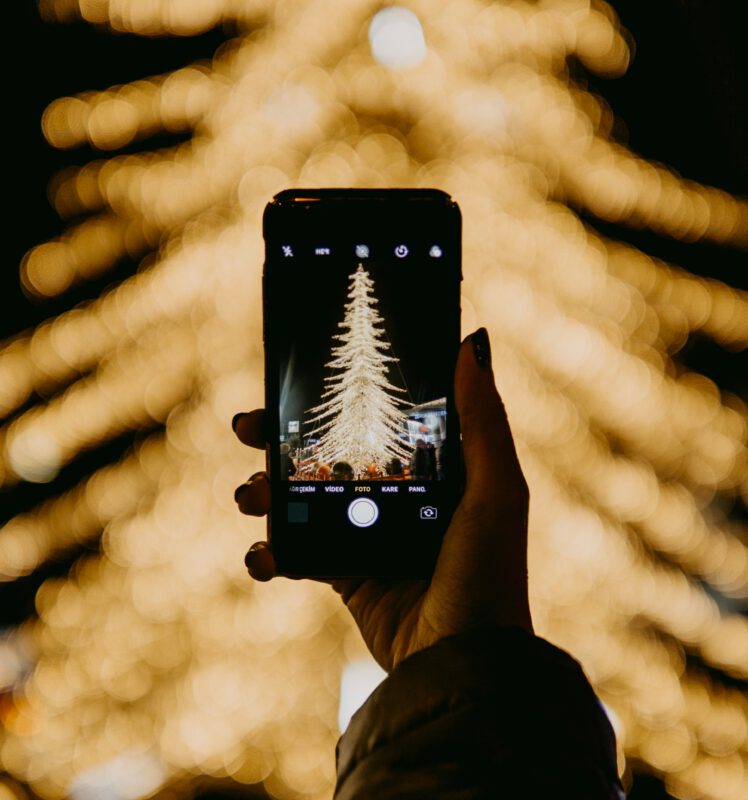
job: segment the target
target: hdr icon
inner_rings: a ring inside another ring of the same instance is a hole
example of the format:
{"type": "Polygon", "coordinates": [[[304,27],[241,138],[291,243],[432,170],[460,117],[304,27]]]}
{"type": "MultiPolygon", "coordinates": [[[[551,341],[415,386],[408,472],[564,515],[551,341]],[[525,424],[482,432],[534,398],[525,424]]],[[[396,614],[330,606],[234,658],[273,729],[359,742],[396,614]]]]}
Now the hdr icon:
{"type": "Polygon", "coordinates": [[[315,248],[315,254],[318,255],[330,255],[330,251],[331,252],[329,247],[319,247],[315,248]]]}

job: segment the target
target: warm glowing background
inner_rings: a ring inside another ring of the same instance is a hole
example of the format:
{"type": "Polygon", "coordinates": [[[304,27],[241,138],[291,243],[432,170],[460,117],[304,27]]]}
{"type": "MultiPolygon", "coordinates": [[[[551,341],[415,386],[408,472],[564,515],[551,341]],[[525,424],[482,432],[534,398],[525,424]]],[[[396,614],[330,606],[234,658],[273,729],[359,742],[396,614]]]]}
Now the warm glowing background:
{"type": "Polygon", "coordinates": [[[748,539],[736,513],[748,500],[745,402],[673,357],[695,332],[731,353],[748,344],[748,296],[725,283],[695,275],[599,232],[589,220],[646,230],[669,239],[743,252],[748,246],[748,203],[723,191],[689,181],[616,143],[611,109],[569,70],[570,59],[592,74],[614,76],[627,70],[631,49],[610,7],[581,0],[494,3],[409,1],[404,11],[365,0],[251,1],[243,0],[43,0],[39,8],[50,23],[76,19],[144,37],[190,36],[229,21],[235,34],[208,61],[103,90],[58,98],[43,113],[43,132],[54,149],[93,148],[95,156],[53,176],[49,196],[65,223],[59,236],[35,245],[21,262],[20,279],[27,296],[59,303],[81,285],[110,274],[118,279],[98,296],[6,341],[0,350],[0,481],[8,498],[30,484],[48,484],[42,500],[7,516],[0,533],[0,581],[19,582],[75,552],[71,572],[45,578],[36,595],[36,612],[0,637],[0,800],[35,794],[43,798],[187,798],[209,777],[219,786],[253,785],[258,797],[321,798],[331,794],[341,686],[357,701],[372,669],[346,613],[329,589],[306,581],[251,585],[241,562],[248,543],[264,536],[264,523],[239,517],[232,488],[262,463],[235,442],[228,424],[235,411],[262,405],[260,274],[262,208],[275,191],[293,186],[415,186],[443,188],[457,198],[464,216],[464,332],[485,322],[493,339],[494,365],[532,492],[530,588],[538,631],[579,658],[610,714],[621,745],[621,769],[651,770],[678,799],[743,800],[748,794],[748,539]],[[67,467],[137,431],[125,453],[99,461],[68,489],[57,484],[67,467]],[[181,144],[149,150],[149,139],[162,133],[185,133],[181,144]],[[116,269],[127,258],[141,264],[123,280],[116,269]]]}

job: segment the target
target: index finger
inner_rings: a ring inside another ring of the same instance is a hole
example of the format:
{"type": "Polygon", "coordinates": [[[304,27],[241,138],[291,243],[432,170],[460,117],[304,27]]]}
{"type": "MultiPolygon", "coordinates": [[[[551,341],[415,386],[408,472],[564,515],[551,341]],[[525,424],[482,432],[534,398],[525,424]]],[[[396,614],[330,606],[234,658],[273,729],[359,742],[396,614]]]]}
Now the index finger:
{"type": "Polygon", "coordinates": [[[264,409],[256,409],[249,412],[241,412],[235,415],[232,421],[232,427],[240,441],[249,446],[264,450],[266,445],[265,418],[265,413],[264,409]]]}

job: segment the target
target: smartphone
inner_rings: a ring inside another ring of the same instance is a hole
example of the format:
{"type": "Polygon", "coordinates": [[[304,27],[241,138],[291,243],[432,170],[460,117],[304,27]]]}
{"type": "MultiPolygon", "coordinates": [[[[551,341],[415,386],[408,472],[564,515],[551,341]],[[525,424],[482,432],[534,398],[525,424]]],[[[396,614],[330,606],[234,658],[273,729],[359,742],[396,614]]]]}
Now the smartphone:
{"type": "Polygon", "coordinates": [[[263,279],[267,455],[271,494],[268,534],[279,573],[294,577],[427,577],[432,573],[445,531],[462,492],[458,425],[453,396],[454,369],[460,342],[461,218],[457,204],[443,191],[422,189],[302,189],[279,192],[266,207],[262,224],[266,249],[263,279]]]}

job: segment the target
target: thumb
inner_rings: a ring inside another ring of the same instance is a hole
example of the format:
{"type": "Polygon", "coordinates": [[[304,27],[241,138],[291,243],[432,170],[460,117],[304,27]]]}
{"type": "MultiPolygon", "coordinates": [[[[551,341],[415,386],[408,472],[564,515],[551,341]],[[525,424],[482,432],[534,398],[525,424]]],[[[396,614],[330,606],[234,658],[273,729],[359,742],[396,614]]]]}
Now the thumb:
{"type": "Polygon", "coordinates": [[[455,370],[455,400],[462,432],[462,449],[465,463],[466,483],[462,499],[454,514],[443,542],[432,581],[428,609],[433,618],[444,622],[443,628],[454,633],[483,624],[516,625],[529,631],[533,630],[528,598],[527,557],[527,525],[529,502],[528,489],[518,461],[505,410],[494,383],[487,331],[482,327],[462,343],[455,370]]]}
{"type": "Polygon", "coordinates": [[[527,487],[519,464],[505,409],[495,386],[488,335],[485,328],[481,328],[463,341],[458,357],[455,374],[455,401],[460,422],[466,477],[464,500],[469,505],[494,507],[505,512],[510,510],[522,512],[521,506],[527,506],[527,487]]]}

